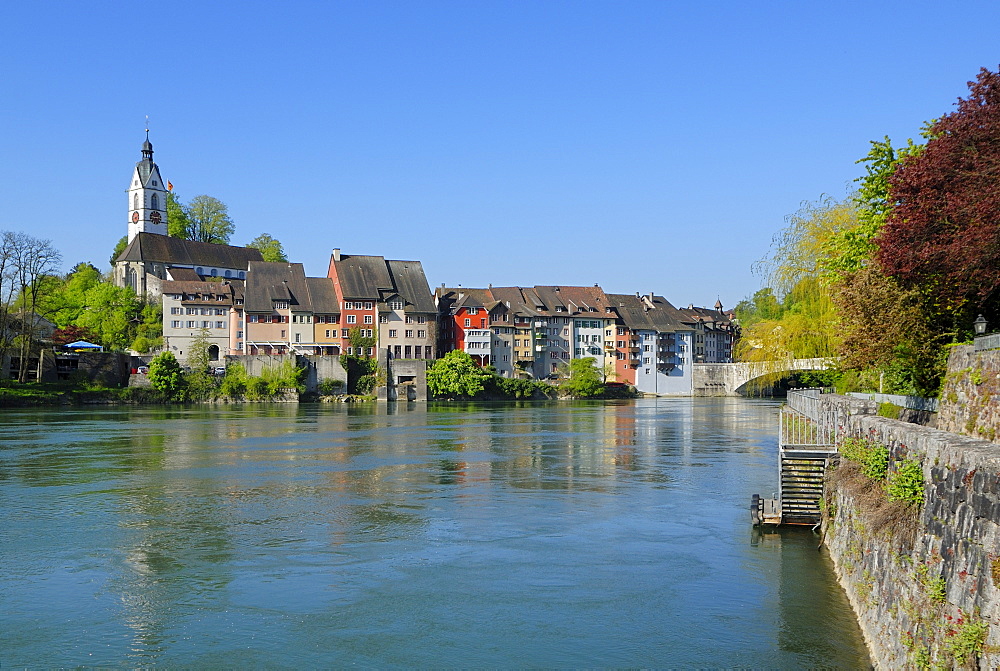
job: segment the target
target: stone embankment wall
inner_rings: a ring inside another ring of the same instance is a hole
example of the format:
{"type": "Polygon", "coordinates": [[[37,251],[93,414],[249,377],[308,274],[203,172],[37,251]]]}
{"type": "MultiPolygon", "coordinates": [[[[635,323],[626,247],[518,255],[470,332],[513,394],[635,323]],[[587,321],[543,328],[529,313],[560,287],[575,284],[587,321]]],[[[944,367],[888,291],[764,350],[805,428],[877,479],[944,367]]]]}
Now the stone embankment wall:
{"type": "Polygon", "coordinates": [[[1000,668],[1000,448],[992,443],[939,430],[875,416],[870,405],[852,408],[858,402],[833,395],[820,398],[825,410],[836,417],[841,439],[851,436],[889,447],[890,472],[906,459],[920,462],[924,481],[924,502],[918,511],[899,503],[889,504],[881,485],[858,486],[860,475],[851,482],[847,477],[850,467],[843,463],[828,479],[824,540],[836,565],[838,576],[855,610],[877,668],[925,668],[937,665],[1000,668]]]}
{"type": "Polygon", "coordinates": [[[936,427],[941,429],[994,441],[1000,440],[1000,405],[997,401],[997,396],[1000,392],[1000,350],[990,350],[976,353],[972,345],[961,345],[953,348],[949,356],[948,369],[942,389],[936,427]]]}

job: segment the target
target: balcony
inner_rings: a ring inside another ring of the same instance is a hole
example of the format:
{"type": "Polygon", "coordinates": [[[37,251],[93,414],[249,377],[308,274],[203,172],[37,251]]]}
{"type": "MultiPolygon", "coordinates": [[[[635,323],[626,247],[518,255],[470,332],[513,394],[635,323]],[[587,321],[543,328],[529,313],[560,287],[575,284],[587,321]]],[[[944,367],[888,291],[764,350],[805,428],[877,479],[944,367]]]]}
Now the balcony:
{"type": "Polygon", "coordinates": [[[631,346],[626,349],[630,353],[634,353],[636,354],[640,352],[640,347],[636,346],[631,346]]]}

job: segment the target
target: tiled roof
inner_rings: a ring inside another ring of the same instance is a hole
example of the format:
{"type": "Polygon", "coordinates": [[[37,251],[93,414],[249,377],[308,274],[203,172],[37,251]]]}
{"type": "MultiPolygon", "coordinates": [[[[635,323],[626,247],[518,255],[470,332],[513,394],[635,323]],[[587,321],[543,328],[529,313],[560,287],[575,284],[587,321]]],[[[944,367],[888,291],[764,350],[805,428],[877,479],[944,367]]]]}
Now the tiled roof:
{"type": "Polygon", "coordinates": [[[436,308],[420,261],[388,260],[384,262],[388,268],[393,283],[392,290],[403,298],[406,304],[405,310],[409,312],[434,313],[436,308]]]}
{"type": "Polygon", "coordinates": [[[246,295],[244,308],[246,312],[272,312],[274,300],[288,301],[291,309],[299,311],[312,311],[310,298],[302,263],[270,262],[250,262],[247,276],[246,295]]]}
{"type": "Polygon", "coordinates": [[[115,261],[141,261],[180,265],[201,266],[205,268],[229,268],[238,269],[247,268],[249,263],[255,261],[262,261],[261,253],[258,249],[192,241],[152,233],[144,232],[138,234],[115,261]]]}
{"type": "Polygon", "coordinates": [[[307,277],[306,282],[313,311],[320,314],[336,314],[340,313],[340,307],[337,298],[332,279],[324,277],[307,277]]]}
{"type": "Polygon", "coordinates": [[[346,299],[360,299],[378,300],[381,296],[381,291],[393,290],[394,286],[384,258],[380,256],[348,255],[342,255],[339,260],[333,259],[332,264],[336,271],[340,286],[342,296],[346,299]]]}

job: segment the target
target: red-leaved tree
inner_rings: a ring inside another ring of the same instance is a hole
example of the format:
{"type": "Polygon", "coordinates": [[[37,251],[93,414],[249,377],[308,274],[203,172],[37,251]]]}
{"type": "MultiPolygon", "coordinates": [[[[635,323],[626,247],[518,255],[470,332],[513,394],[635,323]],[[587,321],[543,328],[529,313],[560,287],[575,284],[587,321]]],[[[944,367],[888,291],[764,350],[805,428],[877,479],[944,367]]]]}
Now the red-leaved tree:
{"type": "Polygon", "coordinates": [[[918,289],[924,297],[926,309],[932,312],[941,327],[967,329],[970,315],[996,303],[1000,286],[1000,75],[983,68],[974,82],[969,82],[970,96],[958,101],[956,110],[942,117],[930,126],[928,142],[923,150],[905,158],[890,177],[889,200],[891,207],[886,224],[877,237],[877,260],[886,274],[897,279],[903,286],[918,289]]]}

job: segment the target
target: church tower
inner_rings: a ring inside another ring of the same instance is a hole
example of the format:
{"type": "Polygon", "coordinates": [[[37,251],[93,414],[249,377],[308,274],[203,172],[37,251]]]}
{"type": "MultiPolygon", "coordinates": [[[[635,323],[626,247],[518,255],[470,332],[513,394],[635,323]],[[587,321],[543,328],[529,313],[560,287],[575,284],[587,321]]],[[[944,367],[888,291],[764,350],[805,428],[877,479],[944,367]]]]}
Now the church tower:
{"type": "Polygon", "coordinates": [[[132,242],[138,233],[144,232],[164,235],[168,234],[166,205],[167,189],[156,165],[153,161],[153,149],[148,137],[148,128],[145,141],[142,146],[142,160],[137,162],[128,191],[129,206],[128,215],[128,242],[132,242]]]}

